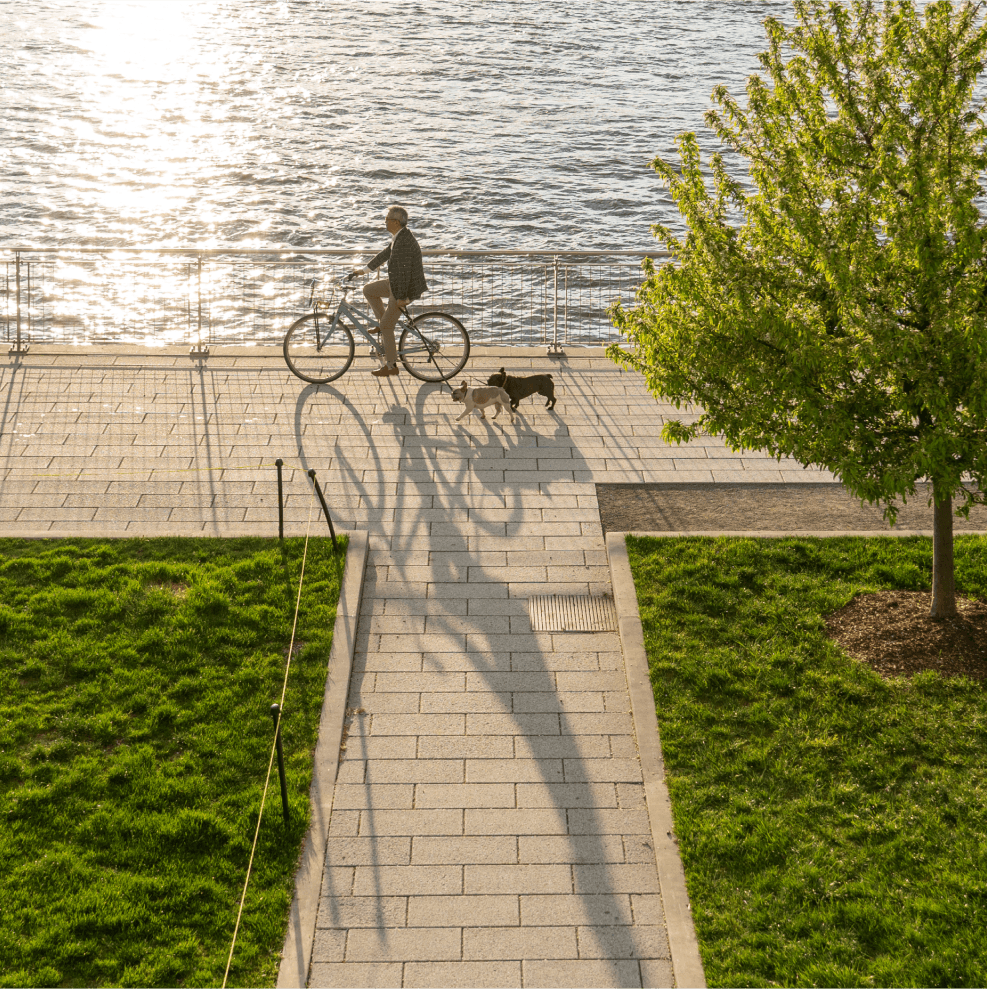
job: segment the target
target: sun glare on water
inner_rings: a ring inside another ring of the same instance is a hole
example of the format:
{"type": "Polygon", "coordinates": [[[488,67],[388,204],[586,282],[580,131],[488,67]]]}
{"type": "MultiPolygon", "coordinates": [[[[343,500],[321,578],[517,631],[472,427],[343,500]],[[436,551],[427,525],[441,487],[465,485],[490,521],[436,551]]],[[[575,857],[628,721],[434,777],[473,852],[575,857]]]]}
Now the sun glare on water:
{"type": "Polygon", "coordinates": [[[252,64],[250,48],[223,40],[237,35],[242,19],[234,5],[168,0],[106,2],[90,7],[81,23],[76,21],[71,40],[78,52],[80,97],[87,112],[67,124],[75,131],[76,147],[92,207],[112,206],[112,213],[125,216],[121,236],[146,246],[149,239],[141,234],[142,219],[172,215],[187,228],[190,219],[206,234],[199,247],[215,243],[215,204],[199,195],[214,163],[226,165],[243,157],[256,140],[252,120],[231,118],[230,84],[262,68],[252,64]]]}
{"type": "MultiPolygon", "coordinates": [[[[151,346],[180,342],[199,317],[180,302],[194,295],[212,296],[214,272],[194,276],[194,259],[126,255],[126,247],[217,247],[227,242],[218,232],[237,204],[216,196],[221,171],[263,162],[266,137],[257,116],[244,112],[242,94],[263,90],[267,67],[251,36],[259,26],[257,6],[184,0],[102,0],[91,4],[65,3],[51,20],[73,65],[74,87],[64,111],[52,115],[51,129],[63,151],[62,202],[51,206],[114,218],[101,232],[114,238],[124,254],[101,252],[102,260],[76,264],[55,260],[52,275],[65,289],[53,315],[66,332],[78,325],[81,340],[111,326],[114,334],[151,346]],[[199,232],[190,243],[189,229],[199,232]]],[[[211,303],[207,318],[228,317],[211,303]]]]}
{"type": "Polygon", "coordinates": [[[107,76],[130,74],[139,79],[173,78],[187,53],[187,38],[195,20],[204,21],[208,16],[209,5],[183,0],[135,0],[135,2],[105,2],[93,11],[94,17],[88,24],[90,30],[86,35],[92,55],[98,58],[107,76]]]}

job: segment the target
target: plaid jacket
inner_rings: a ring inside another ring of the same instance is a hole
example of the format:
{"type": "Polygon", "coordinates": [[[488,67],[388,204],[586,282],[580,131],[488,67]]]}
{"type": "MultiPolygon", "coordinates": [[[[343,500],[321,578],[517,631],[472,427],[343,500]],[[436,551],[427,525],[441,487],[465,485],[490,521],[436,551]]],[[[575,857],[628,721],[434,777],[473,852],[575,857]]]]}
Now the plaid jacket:
{"type": "Polygon", "coordinates": [[[428,288],[424,272],[421,249],[415,237],[408,228],[404,227],[397,234],[392,242],[369,262],[368,266],[372,272],[388,261],[388,276],[393,299],[416,301],[428,288]]]}

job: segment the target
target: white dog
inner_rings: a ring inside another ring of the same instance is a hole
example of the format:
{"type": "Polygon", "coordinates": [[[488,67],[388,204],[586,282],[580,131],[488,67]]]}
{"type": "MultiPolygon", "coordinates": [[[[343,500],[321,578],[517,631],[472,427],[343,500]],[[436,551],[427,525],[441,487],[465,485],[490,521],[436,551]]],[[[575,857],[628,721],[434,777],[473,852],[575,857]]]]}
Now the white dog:
{"type": "Polygon", "coordinates": [[[500,387],[481,387],[471,388],[465,381],[452,391],[452,398],[454,402],[460,402],[465,404],[465,409],[455,421],[460,421],[474,409],[479,409],[482,420],[486,418],[484,409],[489,405],[496,405],[496,410],[492,418],[496,419],[502,408],[506,408],[510,415],[510,421],[514,422],[514,414],[507,391],[500,387]]]}

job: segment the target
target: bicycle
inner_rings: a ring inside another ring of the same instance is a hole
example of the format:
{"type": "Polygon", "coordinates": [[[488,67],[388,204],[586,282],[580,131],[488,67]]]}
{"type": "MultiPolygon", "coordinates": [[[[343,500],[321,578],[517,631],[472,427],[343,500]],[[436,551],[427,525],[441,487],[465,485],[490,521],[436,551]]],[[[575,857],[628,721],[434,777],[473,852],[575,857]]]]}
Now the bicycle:
{"type": "MultiPolygon", "coordinates": [[[[355,356],[354,328],[371,346],[371,356],[384,360],[383,342],[371,335],[370,330],[374,325],[347,302],[355,273],[351,273],[332,282],[333,292],[329,299],[314,297],[318,278],[312,280],[309,304],[313,311],[297,319],[289,328],[283,341],[283,354],[289,369],[302,380],[317,384],[328,383],[338,378],[348,370],[355,356]],[[332,311],[333,297],[337,288],[342,292],[337,307],[332,311]]],[[[451,315],[437,311],[425,312],[412,318],[406,309],[402,309],[403,327],[397,346],[399,360],[409,373],[420,380],[434,382],[448,380],[461,371],[470,356],[470,340],[465,327],[451,315]]]]}

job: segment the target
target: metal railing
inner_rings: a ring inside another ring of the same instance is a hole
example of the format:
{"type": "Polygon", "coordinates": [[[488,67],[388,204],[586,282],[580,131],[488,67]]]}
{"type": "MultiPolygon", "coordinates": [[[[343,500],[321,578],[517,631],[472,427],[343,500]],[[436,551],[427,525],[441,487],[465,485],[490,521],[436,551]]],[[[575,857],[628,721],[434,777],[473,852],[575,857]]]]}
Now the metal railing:
{"type": "MultiPolygon", "coordinates": [[[[375,249],[307,250],[13,248],[0,251],[4,269],[0,313],[11,354],[25,353],[30,343],[63,345],[134,344],[146,346],[191,345],[193,353],[206,353],[210,345],[279,345],[289,324],[306,310],[309,282],[317,275],[329,280],[369,260],[375,249]]],[[[425,263],[430,290],[411,310],[442,309],[463,320],[475,344],[542,346],[558,353],[566,346],[600,346],[617,338],[606,311],[615,299],[630,304],[642,279],[641,262],[646,255],[657,259],[668,256],[661,252],[605,251],[484,251],[426,250],[425,263]]]]}

